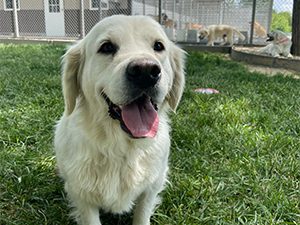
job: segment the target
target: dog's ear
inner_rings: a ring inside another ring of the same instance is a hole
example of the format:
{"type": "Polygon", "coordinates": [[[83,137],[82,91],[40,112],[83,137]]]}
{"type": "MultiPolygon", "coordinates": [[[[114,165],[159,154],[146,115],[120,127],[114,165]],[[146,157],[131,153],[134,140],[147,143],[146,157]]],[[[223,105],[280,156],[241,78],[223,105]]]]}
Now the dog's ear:
{"type": "Polygon", "coordinates": [[[70,47],[64,55],[63,58],[62,62],[63,66],[62,73],[62,83],[63,91],[65,106],[65,113],[66,115],[70,115],[73,111],[75,107],[76,103],[76,99],[78,96],[80,92],[80,76],[81,65],[83,64],[84,58],[82,52],[82,43],[80,42],[70,47]]]}
{"type": "Polygon", "coordinates": [[[281,39],[283,39],[287,37],[286,35],[287,34],[282,31],[278,30],[276,30],[276,32],[278,40],[281,39]]]}
{"type": "Polygon", "coordinates": [[[181,97],[183,93],[185,82],[185,64],[186,52],[185,52],[181,49],[173,44],[172,49],[170,52],[171,65],[174,75],[173,79],[173,83],[167,99],[169,104],[171,108],[175,111],[180,101],[181,97]]]}
{"type": "Polygon", "coordinates": [[[275,41],[277,41],[279,38],[278,32],[275,31],[272,33],[275,41]]]}

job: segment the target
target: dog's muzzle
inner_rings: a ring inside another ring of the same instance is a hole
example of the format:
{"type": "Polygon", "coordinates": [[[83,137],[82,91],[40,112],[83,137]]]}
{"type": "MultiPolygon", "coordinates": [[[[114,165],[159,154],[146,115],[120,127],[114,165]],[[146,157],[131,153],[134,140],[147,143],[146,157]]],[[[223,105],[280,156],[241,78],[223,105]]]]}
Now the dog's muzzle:
{"type": "Polygon", "coordinates": [[[136,88],[140,88],[138,89],[144,90],[155,86],[160,79],[161,75],[161,69],[159,65],[156,61],[146,58],[141,58],[139,59],[133,60],[133,61],[129,63],[126,69],[126,77],[129,83],[133,85],[136,88]]]}
{"type": "Polygon", "coordinates": [[[129,100],[125,104],[119,105],[114,104],[105,93],[101,93],[109,108],[108,112],[111,118],[119,121],[122,129],[132,137],[137,138],[154,137],[158,130],[159,120],[157,110],[156,98],[159,80],[161,79],[161,69],[159,63],[154,60],[147,58],[141,58],[131,61],[127,66],[125,72],[125,77],[128,89],[127,91],[129,100]]]}

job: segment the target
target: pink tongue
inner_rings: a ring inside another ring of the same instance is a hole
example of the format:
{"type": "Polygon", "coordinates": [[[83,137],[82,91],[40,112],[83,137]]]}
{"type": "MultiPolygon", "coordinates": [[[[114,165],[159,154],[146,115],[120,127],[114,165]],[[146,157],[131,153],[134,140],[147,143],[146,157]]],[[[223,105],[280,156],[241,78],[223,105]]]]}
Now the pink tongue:
{"type": "Polygon", "coordinates": [[[122,107],[122,118],[126,126],[134,137],[138,138],[145,137],[149,137],[153,138],[156,134],[158,129],[159,119],[156,111],[151,103],[149,98],[146,99],[142,101],[144,102],[134,102],[122,107]]]}

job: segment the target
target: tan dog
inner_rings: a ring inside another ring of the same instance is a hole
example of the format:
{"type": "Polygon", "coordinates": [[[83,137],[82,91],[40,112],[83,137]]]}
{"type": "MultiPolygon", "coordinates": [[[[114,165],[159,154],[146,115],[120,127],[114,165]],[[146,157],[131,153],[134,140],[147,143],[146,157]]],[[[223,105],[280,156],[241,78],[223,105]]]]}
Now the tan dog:
{"type": "MultiPolygon", "coordinates": [[[[254,23],[254,34],[256,37],[265,38],[267,37],[267,32],[265,28],[260,24],[256,21],[254,23]]],[[[251,22],[250,23],[251,25],[251,22]]]]}
{"type": "MultiPolygon", "coordinates": [[[[162,13],[161,16],[161,25],[165,27],[166,28],[176,28],[176,22],[171,19],[168,19],[170,18],[166,15],[168,14],[162,13]]],[[[159,16],[154,16],[150,15],[150,17],[154,19],[155,21],[159,22],[159,16]]]]}
{"type": "Polygon", "coordinates": [[[215,41],[219,38],[223,39],[223,42],[219,45],[222,45],[229,44],[230,46],[233,45],[234,41],[234,34],[235,32],[242,41],[245,40],[245,36],[233,27],[228,25],[211,25],[206,28],[203,28],[199,30],[199,37],[201,40],[205,38],[209,39],[208,40],[207,45],[209,46],[213,46],[215,41]]]}
{"type": "Polygon", "coordinates": [[[173,44],[167,37],[161,26],[150,17],[117,15],[101,20],[87,35],[83,40],[71,47],[63,57],[63,74],[62,81],[65,106],[65,112],[56,126],[55,139],[55,148],[57,163],[61,176],[65,182],[65,188],[74,210],[73,215],[79,224],[86,225],[101,225],[99,218],[99,208],[107,212],[118,213],[129,212],[134,206],[133,225],[149,225],[151,216],[158,198],[158,193],[163,189],[167,179],[168,165],[168,158],[170,145],[168,113],[176,109],[182,95],[184,86],[184,52],[173,44]]]}
{"type": "Polygon", "coordinates": [[[175,22],[171,19],[168,18],[167,14],[163,13],[162,14],[162,25],[166,27],[167,28],[176,28],[176,22],[175,22]]]}

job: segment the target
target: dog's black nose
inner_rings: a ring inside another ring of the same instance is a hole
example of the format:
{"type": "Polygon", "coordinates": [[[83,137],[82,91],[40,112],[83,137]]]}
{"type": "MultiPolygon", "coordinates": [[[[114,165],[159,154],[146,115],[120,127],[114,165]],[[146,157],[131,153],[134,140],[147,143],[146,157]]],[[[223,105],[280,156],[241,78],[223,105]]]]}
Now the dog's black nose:
{"type": "Polygon", "coordinates": [[[143,89],[152,87],[159,81],[161,74],[161,69],[159,65],[156,61],[149,59],[143,58],[141,59],[137,59],[129,63],[126,69],[126,73],[127,79],[137,87],[143,89]]]}

